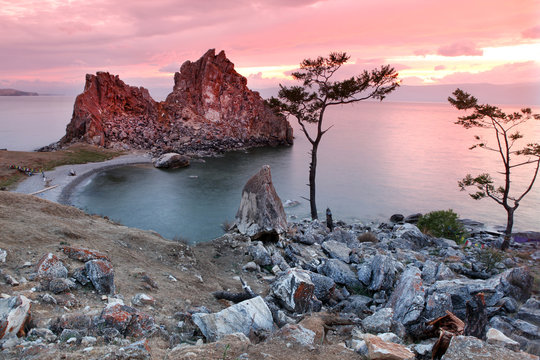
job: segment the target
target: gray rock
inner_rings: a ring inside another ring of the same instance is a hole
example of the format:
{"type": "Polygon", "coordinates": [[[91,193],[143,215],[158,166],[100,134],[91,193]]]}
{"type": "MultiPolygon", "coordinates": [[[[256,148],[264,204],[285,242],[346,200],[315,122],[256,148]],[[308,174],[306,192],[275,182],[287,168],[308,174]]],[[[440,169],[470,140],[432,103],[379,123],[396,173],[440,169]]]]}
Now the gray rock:
{"type": "Polygon", "coordinates": [[[520,267],[518,268],[514,268],[507,270],[500,275],[500,285],[499,287],[505,294],[510,296],[521,302],[526,301],[530,297],[532,289],[533,282],[533,278],[528,268],[524,267],[520,267]]]}
{"type": "Polygon", "coordinates": [[[318,272],[323,274],[331,278],[338,284],[339,284],[354,288],[357,287],[361,287],[361,284],[356,275],[347,264],[337,259],[326,259],[320,267],[318,272]]]}
{"type": "Polygon", "coordinates": [[[425,319],[424,322],[428,322],[430,321],[446,315],[446,311],[453,312],[452,300],[450,295],[446,293],[434,293],[427,296],[424,310],[422,314],[422,318],[425,319]]]}
{"type": "Polygon", "coordinates": [[[355,233],[351,231],[345,230],[341,228],[336,227],[333,232],[329,233],[327,237],[325,238],[325,242],[331,241],[335,241],[347,245],[350,249],[357,248],[360,244],[355,233]]]}
{"type": "Polygon", "coordinates": [[[242,268],[243,271],[250,271],[252,272],[257,271],[260,269],[257,264],[253,261],[249,261],[249,262],[245,264],[242,268]]]}
{"type": "Polygon", "coordinates": [[[67,278],[68,272],[67,268],[63,264],[58,258],[57,256],[51,253],[47,253],[38,262],[36,266],[36,273],[38,279],[49,279],[47,280],[58,278],[67,278]]]}
{"type": "Polygon", "coordinates": [[[301,313],[311,310],[315,287],[312,281],[311,282],[310,272],[301,269],[293,268],[280,274],[278,278],[273,282],[271,289],[271,293],[279,302],[283,307],[290,311],[301,313]]]}
{"type": "Polygon", "coordinates": [[[199,328],[208,341],[215,341],[220,339],[226,335],[239,332],[249,336],[250,331],[262,330],[271,331],[273,327],[273,320],[270,310],[262,298],[259,296],[231,306],[217,313],[207,314],[195,313],[192,317],[193,321],[199,328]]]}
{"type": "Polygon", "coordinates": [[[281,201],[276,192],[272,182],[270,168],[268,165],[264,165],[259,172],[249,179],[242,191],[242,198],[239,209],[236,215],[236,226],[241,234],[247,235],[253,238],[274,237],[278,234],[284,233],[288,227],[285,213],[281,201]]]}
{"type": "Polygon", "coordinates": [[[351,313],[355,314],[358,318],[364,318],[369,309],[368,306],[373,300],[373,299],[366,296],[360,295],[352,295],[338,304],[334,309],[344,313],[351,313]]]}
{"type": "Polygon", "coordinates": [[[351,250],[346,244],[338,242],[334,240],[327,240],[322,245],[323,250],[332,258],[338,259],[346,263],[349,263],[349,258],[351,250]]]}
{"type": "Polygon", "coordinates": [[[422,270],[422,278],[424,282],[425,285],[431,285],[437,280],[438,264],[431,260],[428,260],[424,262],[422,270]]]}
{"type": "Polygon", "coordinates": [[[406,223],[401,225],[396,225],[393,230],[395,235],[403,240],[408,241],[411,245],[413,249],[421,249],[431,244],[432,243],[427,236],[422,233],[416,226],[411,223],[409,223],[405,220],[406,223]]]}
{"type": "Polygon", "coordinates": [[[171,169],[185,167],[189,166],[190,162],[188,157],[175,153],[167,153],[162,155],[156,159],[154,159],[153,163],[154,167],[159,168],[164,168],[171,169]]]}
{"type": "Polygon", "coordinates": [[[287,324],[279,330],[276,334],[277,337],[286,341],[293,341],[303,346],[313,345],[315,338],[315,332],[302,326],[298,324],[287,324]]]}
{"type": "Polygon", "coordinates": [[[33,328],[28,332],[27,336],[27,340],[33,341],[39,338],[43,339],[48,342],[53,342],[57,340],[57,336],[50,330],[46,328],[33,328]]]}
{"type": "Polygon", "coordinates": [[[362,326],[366,332],[376,334],[390,332],[392,325],[392,321],[394,314],[393,310],[390,308],[382,308],[376,312],[372,315],[367,317],[362,320],[362,326]]]}
{"type": "Polygon", "coordinates": [[[393,288],[396,277],[397,270],[391,257],[383,255],[378,254],[372,258],[371,263],[371,280],[368,289],[377,292],[383,290],[389,290],[393,288]]]}
{"type": "Polygon", "coordinates": [[[519,310],[517,316],[518,318],[534,324],[540,327],[540,301],[531,297],[519,310]]]}
{"type": "Polygon", "coordinates": [[[396,287],[389,300],[388,305],[394,309],[394,320],[403,324],[406,325],[413,323],[417,321],[424,308],[425,300],[425,293],[421,277],[421,271],[417,268],[413,266],[409,266],[405,271],[398,282],[396,287]]]}
{"type": "Polygon", "coordinates": [[[72,277],[78,282],[84,286],[90,282],[86,273],[85,267],[84,266],[77,269],[73,272],[72,277]]]}
{"type": "Polygon", "coordinates": [[[416,224],[419,220],[422,215],[421,213],[417,213],[409,215],[404,219],[404,221],[405,223],[416,224]]]}
{"type": "Polygon", "coordinates": [[[156,301],[153,297],[144,293],[136,293],[131,300],[131,304],[135,306],[155,305],[156,301]]]}
{"type": "Polygon", "coordinates": [[[333,293],[335,289],[336,284],[335,284],[334,280],[327,276],[312,272],[310,272],[310,276],[311,280],[314,285],[314,294],[318,299],[324,303],[328,301],[333,297],[333,293]]]}
{"type": "Polygon", "coordinates": [[[7,251],[0,248],[0,261],[1,263],[5,263],[7,255],[7,251]]]}
{"type": "Polygon", "coordinates": [[[390,221],[395,223],[399,223],[404,221],[404,215],[400,214],[394,214],[390,217],[390,221]]]}
{"type": "Polygon", "coordinates": [[[24,333],[24,328],[30,320],[30,315],[31,301],[24,296],[20,295],[7,298],[0,298],[0,339],[17,336],[21,333],[24,333]]]}
{"type": "Polygon", "coordinates": [[[271,256],[261,242],[255,242],[248,247],[248,254],[252,257],[254,262],[258,265],[263,266],[267,266],[272,264],[272,260],[271,256]]]}
{"type": "Polygon", "coordinates": [[[499,346],[488,344],[477,338],[466,336],[454,336],[451,341],[446,353],[442,356],[441,360],[464,360],[462,359],[477,360],[493,359],[502,360],[532,360],[531,356],[528,354],[516,352],[499,346]]]}
{"type": "Polygon", "coordinates": [[[75,289],[76,285],[72,280],[64,278],[57,278],[53,279],[49,282],[48,289],[55,294],[57,294],[69,291],[71,289],[75,289]]]}
{"type": "Polygon", "coordinates": [[[88,278],[92,283],[95,288],[99,294],[114,294],[115,290],[114,279],[114,272],[113,267],[111,263],[105,260],[101,260],[92,260],[85,263],[85,270],[88,278]]]}

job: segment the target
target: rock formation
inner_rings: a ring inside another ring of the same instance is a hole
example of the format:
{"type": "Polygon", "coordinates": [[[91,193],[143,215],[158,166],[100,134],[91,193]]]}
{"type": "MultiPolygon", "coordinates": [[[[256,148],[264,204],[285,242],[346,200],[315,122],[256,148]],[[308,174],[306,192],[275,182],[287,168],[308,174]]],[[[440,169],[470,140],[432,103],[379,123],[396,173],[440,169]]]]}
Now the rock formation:
{"type": "Polygon", "coordinates": [[[282,203],[273,186],[271,176],[270,167],[265,164],[260,171],[249,179],[242,192],[242,198],[240,206],[236,216],[236,226],[241,233],[249,236],[255,239],[259,238],[270,237],[283,233],[287,230],[287,224],[286,215],[282,203]]]}
{"type": "Polygon", "coordinates": [[[223,51],[216,55],[212,48],[202,58],[195,62],[186,61],[175,75],[175,86],[164,102],[155,102],[146,88],[129,86],[116,76],[101,71],[94,75],[87,75],[84,92],[76,98],[72,119],[60,143],[65,144],[74,141],[82,141],[109,148],[130,149],[147,149],[159,153],[175,151],[181,153],[199,151],[213,152],[246,147],[268,145],[292,144],[292,129],[285,118],[275,115],[264,102],[258,93],[248,89],[246,78],[236,72],[233,63],[227,59],[223,51]]]}

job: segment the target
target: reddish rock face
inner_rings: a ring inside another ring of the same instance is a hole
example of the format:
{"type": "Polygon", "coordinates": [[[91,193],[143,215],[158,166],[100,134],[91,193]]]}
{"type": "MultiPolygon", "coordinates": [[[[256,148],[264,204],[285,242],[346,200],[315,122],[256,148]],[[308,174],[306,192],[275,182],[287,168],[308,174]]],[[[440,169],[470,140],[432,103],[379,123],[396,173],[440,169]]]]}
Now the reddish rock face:
{"type": "Polygon", "coordinates": [[[78,96],[75,102],[72,120],[68,125],[62,143],[81,140],[89,143],[112,148],[149,149],[159,152],[181,152],[203,150],[225,150],[249,146],[293,144],[292,129],[286,119],[275,115],[265,104],[259,94],[248,89],[246,78],[234,71],[234,64],[227,59],[223,51],[216,55],[213,49],[196,62],[186,61],[175,75],[175,84],[172,92],[164,102],[158,103],[153,100],[146,89],[128,86],[116,76],[99,71],[96,75],[87,75],[84,92],[78,96]]]}
{"type": "Polygon", "coordinates": [[[49,280],[57,278],[66,278],[68,274],[68,271],[58,257],[51,253],[43,255],[36,265],[36,273],[38,279],[47,279],[49,280]]]}
{"type": "Polygon", "coordinates": [[[110,259],[104,254],[97,251],[88,249],[65,246],[62,250],[69,258],[80,261],[85,262],[96,259],[100,259],[110,261],[110,259]]]}

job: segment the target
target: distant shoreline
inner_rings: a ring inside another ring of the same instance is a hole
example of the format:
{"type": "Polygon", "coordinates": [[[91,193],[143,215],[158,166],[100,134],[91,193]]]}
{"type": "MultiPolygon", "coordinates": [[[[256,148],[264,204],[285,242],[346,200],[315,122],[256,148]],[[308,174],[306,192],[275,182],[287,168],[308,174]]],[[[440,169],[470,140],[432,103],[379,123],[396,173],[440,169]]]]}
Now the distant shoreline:
{"type": "Polygon", "coordinates": [[[27,92],[14,89],[0,89],[0,96],[39,96],[39,94],[35,92],[27,92]]]}

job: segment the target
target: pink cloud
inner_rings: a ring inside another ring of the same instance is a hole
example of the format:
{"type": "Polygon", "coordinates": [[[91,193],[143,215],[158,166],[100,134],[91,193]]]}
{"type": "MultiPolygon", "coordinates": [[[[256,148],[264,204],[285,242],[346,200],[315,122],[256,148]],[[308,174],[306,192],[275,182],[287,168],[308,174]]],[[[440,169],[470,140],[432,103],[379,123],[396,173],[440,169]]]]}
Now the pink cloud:
{"type": "Polygon", "coordinates": [[[449,75],[437,81],[437,83],[444,84],[469,83],[483,83],[506,84],[510,84],[520,82],[540,82],[540,66],[537,62],[531,61],[525,62],[511,63],[495,67],[491,70],[477,73],[461,72],[449,75]]]}
{"type": "Polygon", "coordinates": [[[438,65],[434,67],[434,70],[437,71],[446,69],[446,66],[444,65],[438,65]]]}
{"type": "Polygon", "coordinates": [[[525,38],[529,38],[536,39],[540,38],[540,25],[538,26],[532,27],[527,29],[522,32],[522,36],[525,38]]]}
{"type": "MultiPolygon", "coordinates": [[[[10,79],[33,78],[50,81],[63,81],[68,83],[74,79],[84,82],[84,74],[102,70],[118,71],[119,75],[170,70],[174,64],[180,64],[187,60],[197,60],[208,48],[224,49],[231,60],[239,67],[286,65],[297,64],[304,58],[327,54],[331,51],[346,51],[356,59],[373,59],[353,67],[342,69],[349,74],[385,63],[372,60],[412,55],[412,49],[436,49],[442,44],[454,44],[439,49],[448,54],[478,54],[479,50],[473,46],[464,49],[455,44],[455,39],[467,38],[471,44],[496,44],[513,41],[522,29],[535,29],[539,14],[532,4],[509,2],[457,0],[449,1],[416,0],[414,6],[406,1],[375,2],[351,0],[331,1],[301,0],[211,0],[203,1],[181,0],[131,0],[128,6],[115,0],[91,0],[66,2],[41,0],[0,1],[0,41],[3,56],[0,65],[0,78],[10,79]]],[[[426,55],[429,51],[417,50],[417,54],[426,55]]],[[[404,68],[397,64],[393,64],[398,70],[404,68]]]]}
{"type": "Polygon", "coordinates": [[[452,57],[457,56],[479,56],[483,55],[483,50],[479,49],[473,44],[469,42],[465,42],[463,43],[454,43],[450,45],[440,47],[437,51],[437,54],[444,56],[452,57]]]}

